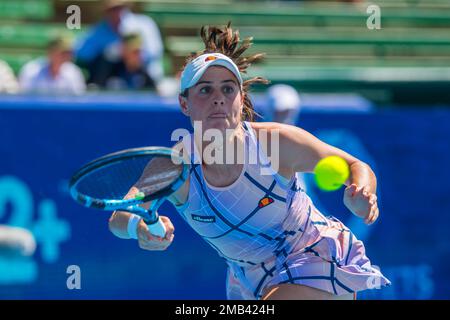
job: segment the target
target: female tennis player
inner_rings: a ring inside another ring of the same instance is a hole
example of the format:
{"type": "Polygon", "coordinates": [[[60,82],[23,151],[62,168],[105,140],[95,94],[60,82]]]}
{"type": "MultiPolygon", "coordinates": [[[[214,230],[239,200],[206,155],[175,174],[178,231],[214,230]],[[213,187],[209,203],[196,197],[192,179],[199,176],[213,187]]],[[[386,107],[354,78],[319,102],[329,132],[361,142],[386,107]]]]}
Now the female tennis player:
{"type": "MultiPolygon", "coordinates": [[[[367,259],[364,246],[343,223],[334,217],[321,214],[298,183],[295,172],[312,172],[318,161],[327,156],[336,155],[346,160],[352,173],[345,184],[344,203],[349,210],[370,225],[377,220],[379,214],[376,192],[376,177],[369,166],[347,153],[323,142],[304,130],[294,126],[276,123],[253,122],[253,108],[248,92],[250,84],[268,82],[258,77],[243,82],[242,75],[251,63],[262,58],[261,54],[245,57],[241,56],[252,43],[246,38],[239,46],[239,34],[227,26],[222,28],[202,28],[201,36],[205,44],[205,50],[188,58],[182,73],[179,100],[182,112],[194,123],[198,121],[201,125],[201,131],[185,136],[180,143],[190,160],[190,174],[185,184],[169,198],[189,225],[223,257],[228,265],[227,299],[355,299],[357,291],[389,285],[389,280],[367,259]],[[205,159],[206,150],[211,142],[202,138],[209,129],[233,133],[224,139],[223,146],[214,149],[217,154],[230,152],[229,145],[236,151],[242,146],[246,158],[241,162],[212,162],[205,159]],[[255,162],[248,159],[251,154],[257,154],[259,160],[255,162]],[[279,156],[277,165],[270,161],[275,154],[279,156]],[[262,143],[263,133],[267,133],[267,143],[262,143]],[[271,144],[277,135],[279,143],[271,144]]],[[[167,230],[164,239],[151,235],[141,218],[129,213],[115,211],[110,220],[110,230],[120,238],[138,238],[141,249],[152,250],[165,250],[174,240],[174,228],[169,217],[160,216],[167,230]]],[[[128,195],[134,195],[138,189],[132,188],[128,195]]]]}

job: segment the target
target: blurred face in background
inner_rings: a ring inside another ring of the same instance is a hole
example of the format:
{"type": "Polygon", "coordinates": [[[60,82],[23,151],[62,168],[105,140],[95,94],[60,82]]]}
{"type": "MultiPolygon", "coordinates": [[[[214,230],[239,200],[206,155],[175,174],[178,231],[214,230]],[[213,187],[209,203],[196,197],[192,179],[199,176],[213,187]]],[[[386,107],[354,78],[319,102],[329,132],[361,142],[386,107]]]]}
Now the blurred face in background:
{"type": "Polygon", "coordinates": [[[273,121],[276,122],[284,123],[288,120],[290,115],[290,111],[288,110],[284,110],[280,111],[275,111],[273,117],[273,121]]]}
{"type": "Polygon", "coordinates": [[[64,63],[72,61],[73,55],[73,53],[71,49],[58,47],[52,47],[54,48],[49,48],[48,53],[48,58],[52,74],[54,75],[58,74],[60,68],[64,63]]]}
{"type": "Polygon", "coordinates": [[[273,118],[271,121],[288,124],[295,125],[295,123],[297,119],[299,113],[298,110],[275,110],[273,114],[273,118]]]}
{"type": "Polygon", "coordinates": [[[56,49],[51,49],[49,52],[49,59],[52,63],[57,64],[63,64],[63,63],[71,61],[73,57],[73,53],[72,50],[63,49],[55,48],[56,49]]]}
{"type": "Polygon", "coordinates": [[[136,46],[124,43],[124,44],[122,48],[122,57],[124,62],[127,69],[128,70],[132,72],[133,71],[139,70],[142,66],[143,62],[142,63],[141,49],[140,47],[136,47],[136,46]]]}

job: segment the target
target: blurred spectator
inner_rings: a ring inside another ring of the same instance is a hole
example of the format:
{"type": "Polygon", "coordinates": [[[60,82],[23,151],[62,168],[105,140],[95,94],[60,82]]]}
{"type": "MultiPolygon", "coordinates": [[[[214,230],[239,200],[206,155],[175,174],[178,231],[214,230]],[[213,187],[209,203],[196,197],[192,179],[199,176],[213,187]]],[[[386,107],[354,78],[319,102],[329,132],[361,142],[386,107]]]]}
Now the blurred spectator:
{"type": "Polygon", "coordinates": [[[139,34],[135,34],[123,35],[121,49],[121,59],[117,62],[112,62],[104,60],[100,62],[102,64],[98,66],[98,72],[92,76],[92,82],[100,87],[108,89],[121,90],[127,89],[130,90],[137,90],[149,88],[154,89],[155,85],[153,80],[149,76],[145,69],[144,61],[143,61],[141,53],[142,49],[142,40],[139,34]]]}
{"type": "Polygon", "coordinates": [[[5,62],[1,60],[0,61],[0,93],[17,93],[19,88],[18,83],[14,74],[12,70],[9,65],[5,62]]]}
{"type": "Polygon", "coordinates": [[[75,53],[76,59],[80,66],[87,68],[90,75],[88,83],[93,82],[95,74],[102,70],[105,61],[108,63],[117,63],[121,60],[123,51],[121,47],[123,36],[133,33],[139,34],[142,41],[140,52],[144,69],[152,80],[157,83],[162,79],[163,75],[162,56],[163,58],[163,46],[161,36],[158,28],[155,22],[149,17],[145,15],[132,13],[127,6],[125,0],[104,0],[103,5],[104,19],[100,22],[83,38],[77,42],[75,53]]]}
{"type": "Polygon", "coordinates": [[[297,119],[300,112],[301,102],[300,97],[297,91],[292,87],[288,85],[284,84],[279,84],[271,86],[268,90],[267,95],[268,102],[267,114],[264,121],[271,121],[295,125],[297,119]]]}
{"type": "MultiPolygon", "coordinates": [[[[296,89],[291,86],[284,84],[278,84],[270,86],[267,92],[267,109],[264,121],[270,121],[283,123],[295,126],[301,109],[301,102],[300,97],[296,89]]],[[[299,185],[303,190],[306,190],[305,177],[304,173],[297,172],[296,174],[299,185]]]]}
{"type": "Polygon", "coordinates": [[[71,62],[72,58],[72,40],[64,36],[57,36],[49,42],[48,47],[47,57],[39,58],[26,63],[21,69],[19,77],[19,84],[22,92],[28,92],[66,94],[83,94],[86,88],[85,80],[81,71],[75,64],[71,62]]]}

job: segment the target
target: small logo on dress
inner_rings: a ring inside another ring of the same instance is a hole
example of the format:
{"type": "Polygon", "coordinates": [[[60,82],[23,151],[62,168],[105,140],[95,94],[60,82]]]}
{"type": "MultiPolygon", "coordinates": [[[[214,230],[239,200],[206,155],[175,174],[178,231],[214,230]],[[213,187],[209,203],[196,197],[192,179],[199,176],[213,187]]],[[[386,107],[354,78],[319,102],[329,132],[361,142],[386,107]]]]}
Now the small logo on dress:
{"type": "Polygon", "coordinates": [[[259,202],[258,207],[261,208],[262,208],[274,202],[274,200],[270,197],[266,197],[262,198],[259,202]]]}
{"type": "Polygon", "coordinates": [[[192,214],[191,216],[193,220],[200,222],[208,223],[212,223],[215,222],[215,217],[213,216],[203,216],[192,214]]]}

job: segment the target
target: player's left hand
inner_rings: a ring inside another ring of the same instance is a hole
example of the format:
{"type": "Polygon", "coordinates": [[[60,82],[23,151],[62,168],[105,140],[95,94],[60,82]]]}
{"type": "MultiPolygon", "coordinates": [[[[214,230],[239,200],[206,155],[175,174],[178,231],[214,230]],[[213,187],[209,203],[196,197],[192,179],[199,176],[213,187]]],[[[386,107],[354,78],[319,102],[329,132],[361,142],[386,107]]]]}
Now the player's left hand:
{"type": "Polygon", "coordinates": [[[369,186],[358,187],[355,183],[345,188],[343,201],[345,205],[352,213],[361,218],[363,218],[365,223],[369,225],[375,222],[379,215],[379,211],[377,203],[377,196],[369,191],[369,186]]]}

